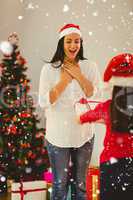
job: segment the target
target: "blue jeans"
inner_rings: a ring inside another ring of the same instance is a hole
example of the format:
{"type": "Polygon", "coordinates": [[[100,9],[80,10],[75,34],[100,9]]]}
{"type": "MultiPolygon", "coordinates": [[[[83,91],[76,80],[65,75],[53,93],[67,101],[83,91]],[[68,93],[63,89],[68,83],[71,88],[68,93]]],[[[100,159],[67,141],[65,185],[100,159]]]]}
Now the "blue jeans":
{"type": "Polygon", "coordinates": [[[52,200],[66,200],[67,198],[68,188],[71,183],[72,187],[72,199],[75,200],[86,200],[86,175],[86,171],[89,165],[91,158],[94,141],[94,137],[89,141],[87,142],[82,146],[78,148],[62,148],[53,145],[47,141],[47,148],[51,165],[52,170],[54,178],[53,182],[52,195],[52,200]]]}

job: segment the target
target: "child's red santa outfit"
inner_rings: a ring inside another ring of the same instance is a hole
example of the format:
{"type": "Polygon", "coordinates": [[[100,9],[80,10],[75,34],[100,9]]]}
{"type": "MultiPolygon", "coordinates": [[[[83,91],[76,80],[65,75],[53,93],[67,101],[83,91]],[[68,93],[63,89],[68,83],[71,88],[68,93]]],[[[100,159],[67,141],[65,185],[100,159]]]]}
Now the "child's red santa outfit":
{"type": "MultiPolygon", "coordinates": [[[[106,102],[98,104],[94,110],[91,110],[85,113],[80,116],[80,121],[82,124],[88,122],[94,122],[98,120],[102,119],[106,125],[106,133],[104,141],[104,148],[100,156],[100,192],[101,200],[129,200],[133,197],[130,196],[133,195],[133,134],[132,129],[126,132],[114,130],[112,127],[111,108],[114,96],[113,95],[112,99],[106,101],[106,102]]],[[[109,64],[104,74],[104,81],[109,81],[110,79],[114,79],[114,88],[118,87],[123,85],[121,81],[118,81],[118,79],[121,80],[127,79],[127,82],[131,82],[133,78],[133,56],[130,54],[122,54],[113,58],[109,64]]],[[[127,105],[133,109],[133,102],[131,102],[131,105],[127,105]]],[[[120,120],[122,119],[117,119],[120,120]]]]}

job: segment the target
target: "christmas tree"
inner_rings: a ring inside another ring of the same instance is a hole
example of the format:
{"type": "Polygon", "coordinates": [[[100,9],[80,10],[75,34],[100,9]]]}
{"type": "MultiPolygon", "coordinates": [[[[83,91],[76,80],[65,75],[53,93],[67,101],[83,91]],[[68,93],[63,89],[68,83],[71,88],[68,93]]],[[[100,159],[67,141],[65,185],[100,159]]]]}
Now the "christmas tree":
{"type": "Polygon", "coordinates": [[[0,193],[6,189],[4,182],[7,178],[12,179],[16,181],[25,180],[37,180],[42,179],[43,172],[47,170],[49,166],[48,156],[47,151],[45,145],[45,130],[41,128],[38,128],[39,119],[35,112],[35,108],[33,104],[33,99],[29,93],[30,90],[29,79],[27,79],[26,70],[27,70],[26,63],[25,59],[21,56],[20,51],[18,47],[18,43],[19,39],[16,33],[14,33],[9,36],[8,41],[1,43],[1,50],[3,54],[2,60],[0,64],[0,71],[1,75],[0,80],[0,193]]]}

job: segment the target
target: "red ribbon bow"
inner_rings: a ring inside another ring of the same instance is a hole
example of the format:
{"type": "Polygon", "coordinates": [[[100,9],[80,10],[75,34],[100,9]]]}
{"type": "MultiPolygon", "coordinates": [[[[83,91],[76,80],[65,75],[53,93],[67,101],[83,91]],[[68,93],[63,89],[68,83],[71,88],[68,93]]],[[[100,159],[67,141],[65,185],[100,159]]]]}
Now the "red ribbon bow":
{"type": "Polygon", "coordinates": [[[21,190],[13,191],[10,192],[14,193],[20,193],[21,199],[22,200],[24,200],[24,196],[29,192],[37,192],[47,190],[46,188],[34,189],[30,189],[24,190],[23,187],[23,183],[21,180],[20,185],[19,189],[21,190]]]}

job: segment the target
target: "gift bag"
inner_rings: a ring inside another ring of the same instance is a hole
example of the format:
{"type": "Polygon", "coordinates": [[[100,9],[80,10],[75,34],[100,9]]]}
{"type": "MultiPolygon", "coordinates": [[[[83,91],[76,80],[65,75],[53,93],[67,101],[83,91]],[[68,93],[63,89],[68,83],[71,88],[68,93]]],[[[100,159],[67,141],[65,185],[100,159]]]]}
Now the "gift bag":
{"type": "Polygon", "coordinates": [[[99,168],[97,167],[90,167],[87,172],[86,181],[87,198],[89,200],[100,200],[100,181],[99,174],[100,176],[99,168]]]}
{"type": "Polygon", "coordinates": [[[11,188],[11,200],[46,200],[47,196],[47,183],[44,181],[32,181],[28,182],[12,183],[11,188]]]}

